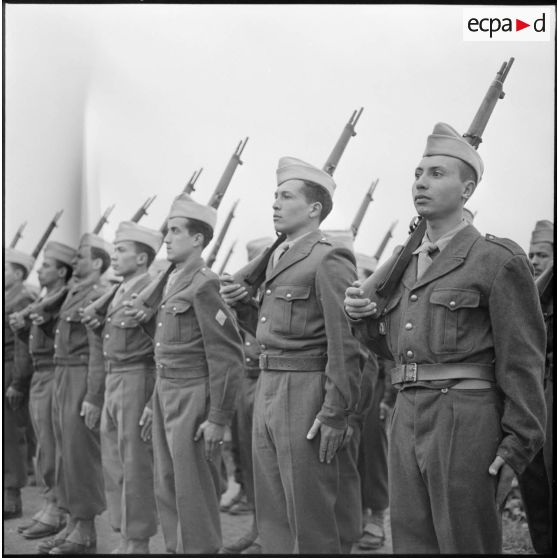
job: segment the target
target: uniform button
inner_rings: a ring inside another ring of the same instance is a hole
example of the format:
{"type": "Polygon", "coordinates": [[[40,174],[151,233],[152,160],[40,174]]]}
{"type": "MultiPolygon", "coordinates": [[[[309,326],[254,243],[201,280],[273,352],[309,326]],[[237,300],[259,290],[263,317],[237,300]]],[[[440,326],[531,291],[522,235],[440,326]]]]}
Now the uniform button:
{"type": "Polygon", "coordinates": [[[162,325],[162,322],[159,322],[158,325],[158,327],[162,327],[163,323],[162,325]]]}
{"type": "Polygon", "coordinates": [[[71,317],[67,317],[66,319],[69,323],[71,321],[71,317]]]}
{"type": "Polygon", "coordinates": [[[162,304],[161,307],[161,309],[164,309],[165,308],[165,304],[162,304]]]}
{"type": "Polygon", "coordinates": [[[111,322],[111,318],[107,318],[107,322],[110,323],[111,322]]]}
{"type": "Polygon", "coordinates": [[[266,317],[265,316],[261,318],[261,322],[263,323],[266,322],[266,317]]]}
{"type": "Polygon", "coordinates": [[[58,334],[59,334],[59,328],[58,330],[57,328],[55,333],[58,334]]]}
{"type": "Polygon", "coordinates": [[[33,335],[31,335],[30,334],[29,339],[33,339],[33,335]]]}
{"type": "Polygon", "coordinates": [[[266,345],[265,344],[261,344],[261,346],[260,346],[262,350],[265,350],[266,349],[266,345]]]}
{"type": "Polygon", "coordinates": [[[408,350],[406,353],[406,355],[408,358],[412,358],[414,356],[414,352],[412,350],[408,350]]]}
{"type": "Polygon", "coordinates": [[[252,345],[251,344],[251,342],[250,341],[246,341],[245,345],[248,346],[252,345]]]}
{"type": "Polygon", "coordinates": [[[452,300],[452,302],[451,300],[449,304],[451,307],[455,307],[456,303],[456,302],[452,300]]]}
{"type": "Polygon", "coordinates": [[[246,362],[251,362],[251,358],[250,357],[246,357],[246,362]]]}
{"type": "Polygon", "coordinates": [[[406,330],[410,330],[414,328],[413,327],[412,322],[411,324],[410,322],[405,324],[405,328],[406,330]]]}
{"type": "Polygon", "coordinates": [[[107,339],[111,336],[109,334],[105,334],[105,339],[107,339]]]}
{"type": "Polygon", "coordinates": [[[107,355],[107,352],[105,351],[104,350],[103,354],[106,358],[107,355]]]}
{"type": "Polygon", "coordinates": [[[57,344],[54,344],[54,349],[57,349],[57,344]]]}
{"type": "Polygon", "coordinates": [[[448,388],[442,388],[441,391],[442,393],[446,394],[448,392],[448,388]]]}
{"type": "Polygon", "coordinates": [[[286,296],[286,298],[291,298],[292,296],[292,294],[291,293],[287,293],[286,296]]]}
{"type": "Polygon", "coordinates": [[[160,342],[157,342],[156,345],[158,348],[160,346],[160,342]]]}
{"type": "Polygon", "coordinates": [[[125,322],[121,322],[121,326],[124,326],[125,324],[125,322]]]}
{"type": "Polygon", "coordinates": [[[206,271],[206,268],[204,267],[200,270],[202,271],[206,271]]]}
{"type": "Polygon", "coordinates": [[[413,301],[413,302],[418,300],[418,296],[416,294],[412,294],[410,297],[410,300],[413,301]]]}
{"type": "Polygon", "coordinates": [[[174,311],[176,311],[176,307],[174,305],[173,310],[174,311]]]}
{"type": "Polygon", "coordinates": [[[269,289],[268,288],[265,292],[266,295],[270,295],[272,291],[269,289]]]}

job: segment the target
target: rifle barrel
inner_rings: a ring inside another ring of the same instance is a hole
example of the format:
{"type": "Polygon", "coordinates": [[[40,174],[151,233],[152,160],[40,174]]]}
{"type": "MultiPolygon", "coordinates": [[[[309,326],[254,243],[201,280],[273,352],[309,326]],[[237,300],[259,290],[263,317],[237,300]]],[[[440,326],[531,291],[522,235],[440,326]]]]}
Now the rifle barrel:
{"type": "Polygon", "coordinates": [[[20,225],[15,234],[9,246],[11,248],[15,248],[20,239],[23,235],[23,231],[27,224],[27,220],[20,225]]]}

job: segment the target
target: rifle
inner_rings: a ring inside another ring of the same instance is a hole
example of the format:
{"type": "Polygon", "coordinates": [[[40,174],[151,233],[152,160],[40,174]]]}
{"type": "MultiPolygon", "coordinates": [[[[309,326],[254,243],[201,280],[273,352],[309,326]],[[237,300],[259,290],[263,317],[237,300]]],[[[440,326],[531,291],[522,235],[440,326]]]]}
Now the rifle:
{"type": "Polygon", "coordinates": [[[384,236],[373,258],[378,262],[382,256],[387,244],[389,239],[393,237],[393,231],[396,226],[398,222],[397,220],[393,222],[384,236]]]}
{"type": "Polygon", "coordinates": [[[363,111],[363,107],[361,107],[359,111],[354,110],[349,120],[345,126],[337,142],[323,167],[324,171],[332,176],[346,147],[351,137],[356,135],[355,127],[363,111]]]}
{"type": "MultiPolygon", "coordinates": [[[[260,284],[264,281],[266,269],[270,258],[276,248],[285,241],[286,236],[279,233],[274,243],[263,252],[234,275],[234,280],[245,283],[250,296],[254,296],[260,284]]],[[[334,147],[323,168],[324,171],[333,176],[333,174],[350,138],[356,134],[354,128],[364,108],[361,108],[358,112],[355,110],[345,127],[340,137],[334,147]]]]}
{"type": "Polygon", "coordinates": [[[236,244],[237,240],[235,240],[230,247],[221,266],[219,270],[218,275],[222,275],[225,271],[226,267],[233,252],[236,244]]]}
{"type": "Polygon", "coordinates": [[[361,204],[353,221],[351,225],[351,230],[353,233],[353,238],[356,238],[361,224],[363,220],[368,208],[370,204],[373,200],[373,194],[377,186],[379,179],[375,179],[372,183],[369,189],[366,193],[361,204]]]}
{"type": "MultiPolygon", "coordinates": [[[[372,293],[365,288],[372,285],[381,301],[377,306],[380,314],[399,283],[406,268],[411,259],[413,253],[419,246],[426,231],[426,220],[419,217],[405,245],[385,275],[385,280],[378,283],[377,278],[373,279],[374,275],[362,285],[364,292],[372,293]]],[[[504,98],[503,84],[514,61],[513,56],[508,62],[504,62],[490,86],[468,130],[463,136],[468,143],[477,149],[481,142],[485,128],[498,100],[504,98]]]]}
{"type": "Polygon", "coordinates": [[[39,241],[32,253],[32,256],[35,260],[39,254],[46,243],[49,237],[54,229],[57,225],[57,223],[61,216],[64,210],[59,210],[55,215],[49,224],[46,230],[39,241]]]}
{"type": "Polygon", "coordinates": [[[200,171],[195,171],[185,186],[183,192],[187,194],[191,194],[195,189],[195,185],[200,175],[203,170],[203,167],[198,170],[200,171]]]}
{"type": "Polygon", "coordinates": [[[18,242],[23,235],[22,234],[28,222],[24,221],[17,230],[12,241],[11,242],[9,246],[11,248],[15,248],[18,242]]]}
{"type": "Polygon", "coordinates": [[[113,210],[115,206],[114,203],[113,205],[108,207],[97,223],[92,232],[92,234],[98,235],[102,229],[104,225],[108,222],[108,218],[113,210]]]}
{"type": "Polygon", "coordinates": [[[231,157],[220,180],[219,181],[207,205],[212,207],[218,209],[224,195],[230,183],[237,166],[244,164],[240,158],[243,151],[249,138],[247,136],[244,141],[241,140],[231,157]]]}
{"type": "Polygon", "coordinates": [[[209,256],[206,263],[207,267],[211,268],[216,260],[217,256],[223,241],[226,234],[234,217],[234,212],[240,200],[237,200],[233,205],[230,211],[227,216],[222,228],[213,246],[209,256]]]}
{"type": "Polygon", "coordinates": [[[134,214],[130,220],[135,223],[138,223],[143,216],[147,214],[147,210],[153,202],[157,196],[156,195],[152,197],[147,199],[144,203],[134,214]]]}

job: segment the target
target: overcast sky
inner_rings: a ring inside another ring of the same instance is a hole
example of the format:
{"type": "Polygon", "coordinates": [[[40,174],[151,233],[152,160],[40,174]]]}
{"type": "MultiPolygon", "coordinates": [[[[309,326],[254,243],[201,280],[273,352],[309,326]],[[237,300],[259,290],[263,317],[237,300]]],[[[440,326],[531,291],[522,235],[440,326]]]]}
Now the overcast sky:
{"type": "Polygon", "coordinates": [[[22,220],[29,223],[18,248],[30,252],[57,209],[66,210],[52,238],[76,245],[80,234],[91,229],[104,207],[117,205],[102,235],[111,241],[118,222],[129,218],[148,196],[158,195],[142,224],[159,228],[173,200],[194,170],[204,167],[194,195],[199,202],[207,202],[239,140],[250,136],[243,157],[220,208],[218,229],[236,198],[241,202],[214,269],[218,268],[232,240],[239,240],[228,270],[234,271],[246,262],[246,241],[273,233],[271,214],[277,160],[290,155],[322,167],[352,111],[365,107],[356,131],[334,176],[338,185],[332,215],[324,222],[323,229],[348,228],[372,179],[379,178],[378,188],[355,243],[356,250],[372,255],[392,220],[400,220],[384,256],[405,239],[409,221],[415,213],[410,195],[414,172],[434,123],[444,120],[462,132],[467,129],[489,85],[503,61],[516,57],[505,86],[506,96],[495,109],[479,149],[485,163],[485,175],[469,204],[478,213],[475,223],[481,232],[512,238],[526,250],[535,221],[554,217],[554,42],[464,42],[462,35],[463,7],[448,6],[353,6],[47,5],[6,5],[5,65],[5,236],[8,243],[22,220]]]}

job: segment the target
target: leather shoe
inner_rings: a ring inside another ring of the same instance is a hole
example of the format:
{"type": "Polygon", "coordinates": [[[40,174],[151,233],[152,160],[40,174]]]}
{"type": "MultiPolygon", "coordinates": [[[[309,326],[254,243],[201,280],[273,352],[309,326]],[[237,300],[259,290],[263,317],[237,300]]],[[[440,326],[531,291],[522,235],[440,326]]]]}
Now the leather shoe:
{"type": "Polygon", "coordinates": [[[94,540],[86,544],[82,544],[65,540],[59,546],[55,546],[49,553],[51,555],[69,555],[92,554],[96,553],[96,541],[94,540]]]}
{"type": "Polygon", "coordinates": [[[63,536],[61,537],[53,537],[42,542],[38,545],[37,550],[38,554],[49,554],[52,549],[62,544],[66,540],[63,536]]]}
{"type": "Polygon", "coordinates": [[[5,488],[4,491],[3,519],[12,519],[17,518],[22,516],[22,505],[20,489],[18,488],[5,488]]]}
{"type": "Polygon", "coordinates": [[[257,542],[254,542],[252,545],[242,552],[242,554],[262,554],[262,549],[261,545],[257,542]]]}
{"type": "Polygon", "coordinates": [[[250,514],[254,512],[254,506],[246,501],[239,501],[231,506],[228,510],[229,515],[245,515],[250,514]]]}
{"type": "Polygon", "coordinates": [[[40,521],[36,521],[33,525],[26,530],[22,532],[23,537],[27,539],[38,539],[57,534],[63,529],[65,525],[64,523],[60,523],[57,525],[52,525],[46,524],[40,521]]]}
{"type": "Polygon", "coordinates": [[[150,554],[149,547],[149,539],[128,539],[127,543],[126,554],[150,554]]]}
{"type": "Polygon", "coordinates": [[[28,522],[18,525],[17,530],[17,532],[21,534],[22,533],[34,525],[37,521],[38,520],[33,519],[28,522]]]}
{"type": "Polygon", "coordinates": [[[249,547],[253,544],[255,540],[255,536],[248,535],[240,538],[234,542],[227,545],[223,547],[223,553],[228,554],[236,554],[241,552],[249,547]]]}

